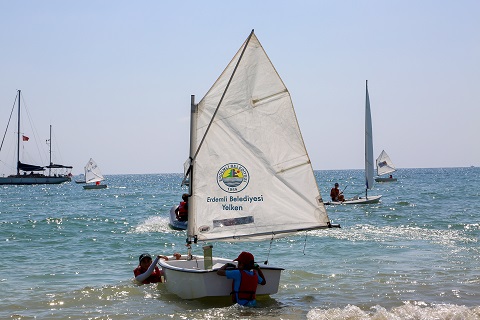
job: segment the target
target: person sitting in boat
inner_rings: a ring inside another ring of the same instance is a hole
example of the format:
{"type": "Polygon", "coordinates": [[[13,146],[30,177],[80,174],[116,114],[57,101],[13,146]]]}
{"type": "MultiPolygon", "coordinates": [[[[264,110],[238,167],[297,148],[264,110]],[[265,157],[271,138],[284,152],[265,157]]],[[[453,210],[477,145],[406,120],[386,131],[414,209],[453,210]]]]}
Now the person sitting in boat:
{"type": "Polygon", "coordinates": [[[227,277],[227,279],[233,279],[232,288],[232,301],[244,306],[256,306],[256,297],[255,295],[258,284],[265,285],[266,283],[266,279],[261,270],[254,261],[254,256],[248,252],[243,252],[233,261],[238,261],[238,269],[227,270],[227,268],[235,267],[235,265],[228,263],[222,266],[217,272],[218,275],[227,277]]]}
{"type": "Polygon", "coordinates": [[[139,265],[134,270],[135,280],[140,283],[145,284],[155,283],[162,282],[163,270],[160,270],[157,266],[159,259],[163,259],[168,260],[168,257],[162,255],[158,255],[152,263],[152,256],[148,253],[144,253],[139,256],[139,265]]]}
{"type": "Polygon", "coordinates": [[[339,184],[337,183],[335,183],[334,188],[331,189],[330,196],[332,200],[332,201],[339,202],[337,201],[341,202],[345,201],[345,199],[343,194],[344,193],[339,190],[339,184]]]}
{"type": "Polygon", "coordinates": [[[188,219],[188,194],[184,193],[182,196],[182,200],[183,200],[175,210],[176,217],[178,221],[187,221],[188,219]]]}

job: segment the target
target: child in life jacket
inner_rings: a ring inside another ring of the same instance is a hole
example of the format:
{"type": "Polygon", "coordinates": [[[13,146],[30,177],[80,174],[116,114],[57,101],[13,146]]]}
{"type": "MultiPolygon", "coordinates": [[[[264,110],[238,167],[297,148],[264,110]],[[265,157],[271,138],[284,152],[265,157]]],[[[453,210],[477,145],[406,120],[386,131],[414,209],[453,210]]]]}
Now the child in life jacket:
{"type": "Polygon", "coordinates": [[[145,253],[139,256],[139,263],[138,267],[134,269],[135,280],[143,284],[155,283],[162,282],[163,272],[157,266],[159,259],[163,259],[168,260],[168,257],[162,255],[158,255],[152,262],[151,254],[145,253]]]}
{"type": "Polygon", "coordinates": [[[188,219],[188,194],[184,193],[182,196],[182,200],[183,200],[175,210],[176,217],[178,221],[187,221],[188,219]]]}
{"type": "Polygon", "coordinates": [[[228,269],[235,265],[228,263],[222,266],[217,272],[218,275],[226,277],[233,280],[232,287],[232,293],[231,293],[233,302],[237,303],[244,306],[256,306],[256,297],[255,295],[258,284],[262,285],[266,285],[266,280],[261,270],[254,261],[254,256],[248,252],[243,252],[233,261],[238,261],[238,269],[228,269]]]}

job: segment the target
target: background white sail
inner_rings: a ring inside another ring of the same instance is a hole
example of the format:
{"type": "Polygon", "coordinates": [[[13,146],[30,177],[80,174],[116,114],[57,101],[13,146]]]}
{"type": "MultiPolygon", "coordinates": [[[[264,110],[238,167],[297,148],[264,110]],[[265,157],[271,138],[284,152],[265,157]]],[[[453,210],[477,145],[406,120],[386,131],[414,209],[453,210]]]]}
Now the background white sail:
{"type": "Polygon", "coordinates": [[[100,181],[104,180],[104,178],[100,171],[100,170],[94,160],[91,158],[88,162],[85,167],[85,182],[88,183],[100,181]]]}
{"type": "MultiPolygon", "coordinates": [[[[219,239],[231,237],[240,237],[252,235],[258,239],[263,233],[267,238],[277,233],[325,227],[329,222],[297,121],[290,95],[255,35],[253,33],[241,61],[205,139],[193,163],[192,196],[189,202],[189,208],[194,214],[189,214],[188,231],[189,236],[197,236],[199,240],[219,239]],[[237,175],[238,186],[227,187],[222,175],[234,173],[237,175]]],[[[196,150],[207,128],[244,47],[245,42],[222,74],[199,104],[196,116],[196,129],[194,145],[196,150]]]]}
{"type": "Polygon", "coordinates": [[[377,168],[377,175],[382,175],[391,173],[396,171],[396,169],[388,155],[383,149],[381,153],[379,156],[376,160],[377,168]]]}
{"type": "Polygon", "coordinates": [[[365,171],[366,185],[366,189],[372,189],[374,182],[374,168],[373,147],[372,124],[370,106],[369,96],[368,89],[368,82],[366,82],[366,95],[365,118],[365,171]]]}

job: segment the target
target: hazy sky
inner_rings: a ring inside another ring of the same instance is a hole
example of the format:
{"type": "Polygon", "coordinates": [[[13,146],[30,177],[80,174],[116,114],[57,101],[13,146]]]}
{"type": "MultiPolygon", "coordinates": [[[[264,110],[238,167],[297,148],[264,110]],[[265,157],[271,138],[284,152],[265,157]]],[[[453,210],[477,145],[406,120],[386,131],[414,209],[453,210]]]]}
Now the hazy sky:
{"type": "MultiPolygon", "coordinates": [[[[90,157],[94,158],[105,174],[183,172],[183,163],[188,155],[190,95],[194,94],[199,102],[253,29],[291,94],[300,126],[314,169],[363,169],[365,79],[369,80],[375,156],[385,149],[398,168],[480,166],[480,53],[480,1],[421,1],[185,1],[44,1],[0,0],[0,128],[2,137],[17,90],[21,90],[40,138],[48,138],[49,125],[53,124],[55,160],[74,166],[73,173],[79,174],[90,157]]],[[[2,150],[0,160],[6,160],[2,150]]]]}

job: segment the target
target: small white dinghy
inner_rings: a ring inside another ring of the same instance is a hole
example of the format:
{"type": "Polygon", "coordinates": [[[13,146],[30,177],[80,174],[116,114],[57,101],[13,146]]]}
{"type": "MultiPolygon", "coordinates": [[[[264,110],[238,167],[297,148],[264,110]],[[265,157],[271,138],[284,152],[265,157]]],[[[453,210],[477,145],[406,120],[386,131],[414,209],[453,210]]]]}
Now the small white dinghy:
{"type": "Polygon", "coordinates": [[[365,115],[365,197],[360,197],[356,196],[350,199],[346,199],[346,200],[342,202],[338,201],[333,201],[325,202],[326,205],[354,204],[365,204],[376,203],[380,201],[381,195],[373,196],[368,196],[368,190],[372,188],[374,184],[373,142],[372,127],[372,123],[371,116],[369,95],[368,90],[368,82],[366,82],[366,92],[365,115]]]}
{"type": "MultiPolygon", "coordinates": [[[[187,255],[183,255],[178,261],[173,257],[169,257],[168,261],[161,259],[160,264],[165,272],[167,281],[165,283],[168,291],[175,294],[183,299],[195,299],[209,297],[228,297],[232,290],[232,280],[217,275],[216,271],[225,264],[228,263],[236,264],[238,262],[223,258],[203,256],[193,256],[190,260],[187,255]]],[[[266,285],[257,287],[256,295],[269,295],[277,293],[282,269],[266,265],[260,265],[262,271],[268,281],[266,285]]]]}
{"type": "Polygon", "coordinates": [[[388,155],[383,149],[381,153],[379,156],[376,160],[377,173],[377,177],[375,177],[375,181],[378,182],[390,182],[397,181],[397,178],[393,178],[390,173],[392,173],[396,171],[396,169],[392,161],[388,155]],[[390,176],[388,177],[385,175],[390,174],[390,176]]]}
{"type": "Polygon", "coordinates": [[[174,205],[170,210],[170,216],[169,225],[172,229],[177,230],[186,230],[188,225],[188,221],[180,221],[176,219],[176,216],[175,211],[177,207],[178,209],[178,205],[174,205]]]}
{"type": "Polygon", "coordinates": [[[87,184],[82,187],[87,190],[92,189],[102,189],[107,188],[107,184],[101,184],[100,182],[104,180],[104,177],[95,161],[91,158],[90,159],[84,168],[85,170],[85,183],[87,184]]]}
{"type": "Polygon", "coordinates": [[[352,204],[366,204],[377,203],[380,201],[381,195],[377,195],[379,196],[368,196],[368,198],[362,197],[355,197],[348,199],[342,202],[338,201],[330,201],[325,203],[325,205],[333,205],[352,204]]]}
{"type": "MultiPolygon", "coordinates": [[[[226,263],[232,263],[233,258],[212,257],[211,246],[204,246],[204,253],[200,256],[191,254],[191,244],[200,241],[265,241],[299,232],[332,227],[322,200],[296,117],[290,95],[253,31],[221,75],[198,105],[191,99],[190,152],[187,171],[183,180],[189,182],[187,238],[188,255],[180,260],[160,260],[159,264],[164,270],[166,289],[184,299],[194,299],[208,297],[230,296],[233,282],[215,272],[226,263]]],[[[266,279],[266,285],[257,287],[257,294],[275,294],[278,290],[282,268],[264,264],[259,265],[266,279]]]]}

